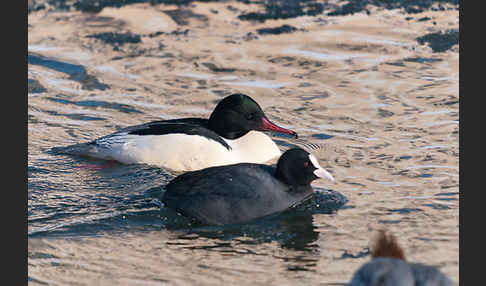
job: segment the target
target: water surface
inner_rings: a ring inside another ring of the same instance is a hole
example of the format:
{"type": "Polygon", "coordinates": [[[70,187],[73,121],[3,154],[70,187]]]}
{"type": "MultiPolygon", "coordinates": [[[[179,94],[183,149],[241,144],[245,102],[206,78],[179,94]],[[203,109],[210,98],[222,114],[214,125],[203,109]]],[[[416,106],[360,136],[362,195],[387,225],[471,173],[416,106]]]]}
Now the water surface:
{"type": "Polygon", "coordinates": [[[283,13],[275,7],[239,2],[193,2],[189,5],[135,3],[118,7],[103,6],[97,13],[84,13],[81,6],[66,10],[54,1],[40,9],[42,1],[29,1],[28,60],[28,282],[32,285],[215,285],[344,285],[361,265],[370,259],[370,240],[378,229],[385,228],[396,235],[409,260],[437,266],[455,281],[459,281],[458,261],[459,221],[459,136],[458,45],[439,53],[419,38],[435,40],[444,31],[458,29],[458,10],[444,3],[399,9],[368,6],[370,10],[344,13],[350,7],[336,8],[340,1],[319,5],[306,2],[296,8],[303,16],[283,13]],[[272,134],[282,151],[294,146],[307,147],[335,177],[336,185],[320,180],[314,182],[316,196],[298,208],[247,224],[218,227],[201,225],[168,209],[150,196],[178,174],[145,165],[107,164],[100,160],[50,154],[50,148],[92,140],[121,128],[154,120],[184,117],[207,117],[220,99],[234,92],[246,93],[258,102],[272,121],[298,132],[299,140],[272,134]],[[122,41],[127,34],[141,41],[122,41]],[[264,27],[277,32],[258,34],[264,27]],[[293,27],[279,34],[277,27],[293,27]],[[262,17],[272,12],[273,18],[262,17]],[[110,35],[110,42],[101,35],[110,35]]]}

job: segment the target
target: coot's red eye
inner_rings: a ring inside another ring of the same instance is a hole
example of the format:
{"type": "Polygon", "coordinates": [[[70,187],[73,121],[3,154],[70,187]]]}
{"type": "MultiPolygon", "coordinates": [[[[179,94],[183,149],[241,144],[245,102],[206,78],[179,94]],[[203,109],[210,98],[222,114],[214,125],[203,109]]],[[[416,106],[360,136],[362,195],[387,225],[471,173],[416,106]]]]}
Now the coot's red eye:
{"type": "Polygon", "coordinates": [[[304,162],[304,167],[307,167],[309,163],[310,162],[304,162]]]}

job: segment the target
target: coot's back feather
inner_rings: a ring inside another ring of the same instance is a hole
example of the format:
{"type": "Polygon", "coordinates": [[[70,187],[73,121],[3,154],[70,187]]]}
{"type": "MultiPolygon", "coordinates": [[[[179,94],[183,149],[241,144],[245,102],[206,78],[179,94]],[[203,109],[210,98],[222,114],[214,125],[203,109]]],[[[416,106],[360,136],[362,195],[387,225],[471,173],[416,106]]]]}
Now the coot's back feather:
{"type": "Polygon", "coordinates": [[[185,173],[176,178],[166,186],[166,192],[161,200],[168,205],[186,215],[195,217],[205,223],[216,224],[234,223],[246,221],[273,213],[281,211],[298,202],[304,197],[312,193],[311,187],[306,194],[301,193],[287,192],[291,187],[274,178],[275,168],[265,165],[245,163],[231,165],[208,168],[203,170],[185,173]]]}

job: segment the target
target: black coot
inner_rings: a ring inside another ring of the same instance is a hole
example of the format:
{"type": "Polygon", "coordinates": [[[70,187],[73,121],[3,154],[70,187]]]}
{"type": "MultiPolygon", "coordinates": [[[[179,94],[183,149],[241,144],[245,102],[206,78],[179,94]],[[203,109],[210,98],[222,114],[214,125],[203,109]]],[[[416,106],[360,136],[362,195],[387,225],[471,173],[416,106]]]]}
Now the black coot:
{"type": "Polygon", "coordinates": [[[325,170],[321,168],[316,158],[305,150],[298,148],[287,150],[279,159],[276,168],[261,164],[244,163],[207,168],[202,170],[185,173],[175,178],[166,186],[166,190],[161,199],[167,206],[176,210],[184,215],[193,217],[206,224],[228,224],[245,222],[260,217],[283,211],[288,208],[308,198],[313,192],[311,185],[312,181],[319,178],[326,178],[334,182],[333,177],[325,170]]]}

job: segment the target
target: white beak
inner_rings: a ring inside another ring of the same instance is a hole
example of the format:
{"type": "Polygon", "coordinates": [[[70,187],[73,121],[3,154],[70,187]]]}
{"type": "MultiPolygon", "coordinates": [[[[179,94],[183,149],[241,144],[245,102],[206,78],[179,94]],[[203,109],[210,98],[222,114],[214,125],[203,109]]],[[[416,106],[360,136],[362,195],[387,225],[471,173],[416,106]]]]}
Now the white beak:
{"type": "Polygon", "coordinates": [[[330,173],[325,170],[326,169],[320,168],[318,170],[317,168],[314,172],[315,175],[320,178],[326,178],[333,182],[335,182],[335,180],[330,173]]]}
{"type": "Polygon", "coordinates": [[[316,158],[311,154],[310,153],[309,158],[310,160],[316,169],[314,172],[315,175],[320,178],[324,178],[328,179],[333,182],[335,182],[335,180],[331,174],[320,166],[316,158]]]}

